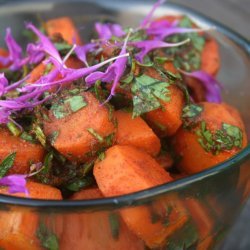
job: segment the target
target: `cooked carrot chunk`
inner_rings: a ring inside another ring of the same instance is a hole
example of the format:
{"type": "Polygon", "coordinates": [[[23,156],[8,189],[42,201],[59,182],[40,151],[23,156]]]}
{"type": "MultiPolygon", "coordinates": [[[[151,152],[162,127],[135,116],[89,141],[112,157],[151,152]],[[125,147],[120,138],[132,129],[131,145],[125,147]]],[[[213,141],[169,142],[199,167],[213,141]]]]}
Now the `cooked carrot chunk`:
{"type": "Polygon", "coordinates": [[[182,125],[182,121],[181,116],[184,103],[184,96],[182,92],[177,86],[173,85],[172,85],[168,88],[170,92],[169,97],[170,95],[170,101],[168,102],[161,102],[162,106],[163,107],[158,109],[150,112],[146,114],[146,119],[151,127],[153,128],[158,135],[163,137],[166,136],[171,136],[176,133],[176,132],[181,125],[182,125]]]}
{"type": "MultiPolygon", "coordinates": [[[[146,189],[168,182],[172,180],[168,173],[149,155],[138,149],[130,146],[123,146],[117,145],[107,149],[104,160],[103,160],[95,164],[94,169],[94,175],[98,185],[104,196],[110,197],[108,196],[122,195],[146,189]]],[[[187,217],[182,206],[179,203],[177,196],[172,196],[161,199],[154,207],[154,210],[162,216],[163,214],[162,210],[166,211],[166,205],[176,204],[176,209],[169,216],[170,222],[168,226],[164,226],[162,221],[160,220],[156,222],[152,221],[152,208],[145,206],[141,206],[133,208],[123,209],[121,212],[122,217],[130,229],[138,236],[144,240],[149,247],[157,247],[162,245],[165,241],[168,235],[172,234],[175,230],[185,223],[187,217]]]]}
{"type": "Polygon", "coordinates": [[[203,110],[199,117],[198,125],[194,128],[189,130],[182,128],[178,131],[173,140],[173,143],[176,153],[181,156],[178,166],[181,170],[187,173],[193,173],[198,172],[222,162],[236,154],[240,150],[246,146],[247,140],[245,129],[242,121],[237,111],[230,111],[235,109],[224,104],[208,103],[205,102],[200,104],[203,110]],[[231,136],[231,142],[237,140],[235,143],[239,142],[239,146],[232,146],[228,149],[222,145],[225,148],[221,150],[217,146],[217,142],[214,142],[215,139],[210,138],[210,135],[215,134],[218,130],[222,132],[217,132],[218,141],[227,139],[222,136],[226,134],[226,129],[233,130],[232,133],[236,134],[231,136]],[[239,139],[243,141],[240,143],[239,139]],[[238,134],[241,133],[241,136],[238,134]]]}
{"type": "Polygon", "coordinates": [[[117,128],[116,143],[120,145],[129,145],[134,146],[154,156],[158,154],[160,150],[160,146],[161,147],[159,138],[156,136],[152,130],[146,123],[142,118],[138,117],[133,119],[132,114],[121,110],[115,112],[115,116],[117,120],[118,127],[117,128]]]}
{"type": "MultiPolygon", "coordinates": [[[[112,144],[112,138],[114,134],[115,130],[114,126],[109,115],[109,111],[105,106],[101,106],[99,101],[89,92],[83,92],[76,96],[76,97],[82,101],[75,103],[81,105],[76,107],[78,109],[75,113],[71,110],[71,113],[64,116],[64,113],[60,111],[62,99],[61,98],[55,109],[49,111],[49,120],[44,120],[44,132],[46,136],[55,134],[57,135],[52,144],[59,152],[71,161],[83,162],[88,159],[106,143],[109,138],[112,144]]],[[[71,105],[70,109],[75,108],[71,105]]],[[[66,98],[65,102],[68,103],[66,98]]]]}
{"type": "Polygon", "coordinates": [[[209,211],[202,203],[192,198],[185,200],[185,205],[187,206],[188,210],[189,211],[193,221],[197,227],[199,234],[199,242],[196,249],[203,250],[209,249],[209,246],[211,246],[213,239],[213,234],[215,223],[213,218],[209,211]]]}
{"type": "MultiPolygon", "coordinates": [[[[27,211],[16,210],[14,211],[0,211],[0,222],[1,226],[0,237],[0,247],[5,249],[12,250],[23,250],[21,249],[30,250],[39,250],[41,249],[39,241],[36,236],[36,232],[39,224],[39,219],[38,215],[33,212],[27,211]]],[[[62,199],[61,193],[58,189],[45,185],[39,183],[31,182],[27,182],[27,189],[29,190],[30,196],[29,198],[46,199],[46,200],[51,199],[59,200],[62,199]]],[[[7,189],[5,188],[0,188],[0,194],[8,194],[7,189]]],[[[25,197],[25,195],[20,193],[12,196],[25,197]]]]}
{"type": "Polygon", "coordinates": [[[57,38],[58,36],[62,38],[68,43],[70,44],[74,44],[75,42],[79,45],[82,44],[81,39],[77,30],[71,18],[67,17],[59,17],[61,18],[52,19],[47,21],[45,25],[46,32],[47,32],[50,38],[57,38]]]}
{"type": "MultiPolygon", "coordinates": [[[[107,211],[96,211],[98,212],[86,213],[72,214],[64,216],[64,225],[65,225],[63,233],[60,244],[60,249],[64,250],[71,249],[80,249],[84,246],[84,250],[95,250],[110,249],[129,250],[127,249],[136,250],[143,250],[144,246],[143,242],[136,237],[127,227],[117,212],[107,211]]],[[[79,200],[94,199],[103,198],[103,196],[98,188],[93,188],[89,189],[83,190],[75,194],[72,198],[74,200],[79,200]]]]}
{"type": "Polygon", "coordinates": [[[4,128],[0,128],[0,161],[1,161],[6,158],[9,154],[16,152],[16,155],[15,160],[13,166],[9,171],[9,173],[19,173],[21,174],[29,172],[29,168],[32,163],[35,163],[42,162],[45,152],[44,148],[39,144],[34,144],[30,142],[24,140],[19,137],[12,135],[8,130],[4,128]]]}

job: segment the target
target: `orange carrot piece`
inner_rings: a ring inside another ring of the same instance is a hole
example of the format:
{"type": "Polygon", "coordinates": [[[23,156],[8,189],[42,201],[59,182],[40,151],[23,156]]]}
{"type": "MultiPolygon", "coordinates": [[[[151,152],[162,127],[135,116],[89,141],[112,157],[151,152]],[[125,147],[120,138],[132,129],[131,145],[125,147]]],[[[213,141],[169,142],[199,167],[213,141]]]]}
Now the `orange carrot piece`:
{"type": "Polygon", "coordinates": [[[188,210],[189,211],[193,221],[197,227],[199,234],[199,242],[197,246],[197,249],[202,250],[206,250],[211,248],[208,247],[210,247],[213,241],[213,232],[215,224],[214,220],[212,218],[211,214],[210,214],[208,209],[200,202],[193,198],[189,198],[191,199],[185,199],[185,201],[184,202],[188,210]]]}
{"type": "MultiPolygon", "coordinates": [[[[116,212],[108,211],[96,211],[98,212],[86,213],[72,214],[64,216],[64,222],[66,226],[64,229],[60,244],[60,249],[64,250],[71,249],[81,249],[83,245],[85,250],[100,250],[104,249],[115,250],[117,249],[122,250],[144,250],[144,243],[140,240],[127,228],[125,224],[116,212]],[[112,230],[111,219],[114,214],[116,216],[112,218],[117,220],[118,224],[116,231],[112,230]]],[[[103,198],[103,196],[98,188],[91,188],[89,189],[83,190],[73,195],[72,200],[76,200],[93,199],[103,198]]]]}
{"type": "Polygon", "coordinates": [[[158,154],[160,150],[160,146],[161,147],[159,138],[156,136],[152,130],[146,123],[142,118],[138,117],[133,119],[132,114],[121,110],[115,112],[115,116],[117,120],[118,127],[117,128],[116,143],[120,145],[129,145],[134,146],[154,156],[158,154]]]}
{"type": "Polygon", "coordinates": [[[158,109],[147,113],[146,115],[146,119],[151,127],[153,128],[157,135],[161,136],[162,137],[167,136],[171,136],[176,133],[178,129],[182,124],[182,118],[181,120],[182,111],[184,104],[184,97],[183,93],[177,86],[173,85],[172,85],[168,87],[168,88],[170,92],[169,97],[170,95],[170,101],[168,102],[161,102],[162,106],[163,107],[158,109]]]}
{"type": "MultiPolygon", "coordinates": [[[[98,185],[103,194],[108,197],[118,195],[122,195],[142,190],[168,182],[172,180],[168,173],[149,155],[138,149],[130,146],[123,146],[117,145],[110,148],[106,151],[104,160],[96,163],[94,167],[94,175],[98,185]]],[[[162,210],[166,211],[164,205],[174,203],[176,208],[170,215],[170,224],[165,227],[161,221],[153,222],[151,210],[148,206],[142,206],[131,208],[122,209],[121,214],[123,219],[131,230],[139,237],[144,240],[149,247],[156,247],[160,246],[165,242],[166,238],[185,223],[187,219],[187,215],[183,211],[183,207],[179,203],[179,199],[175,196],[171,196],[156,203],[154,209],[162,215],[162,210]]]]}
{"type": "Polygon", "coordinates": [[[44,121],[44,132],[46,136],[52,135],[56,131],[58,134],[57,138],[55,138],[53,145],[59,152],[67,158],[72,161],[84,162],[92,156],[87,154],[88,153],[96,152],[101,146],[100,141],[91,133],[90,129],[101,137],[104,138],[114,133],[115,131],[114,125],[110,118],[108,109],[104,106],[100,106],[100,102],[89,92],[84,92],[80,95],[82,95],[87,105],[76,112],[72,113],[67,116],[60,119],[56,118],[50,109],[49,115],[50,121],[44,121]]]}
{"type": "Polygon", "coordinates": [[[0,131],[0,162],[4,159],[10,154],[16,152],[16,157],[13,166],[9,171],[8,173],[18,173],[23,174],[29,172],[29,168],[31,164],[31,163],[35,163],[42,162],[45,152],[44,148],[39,144],[34,144],[30,142],[24,140],[19,137],[13,135],[7,130],[9,129],[1,128],[0,131]]]}
{"type": "MultiPolygon", "coordinates": [[[[176,152],[181,156],[178,166],[182,171],[190,174],[198,172],[211,167],[221,162],[222,162],[236,154],[241,149],[234,147],[230,150],[226,150],[222,151],[215,155],[211,152],[207,152],[201,145],[198,141],[200,137],[196,132],[199,128],[199,126],[191,130],[188,130],[183,128],[179,129],[179,130],[173,139],[173,144],[176,152]]],[[[217,130],[222,128],[222,123],[226,123],[240,128],[242,132],[243,136],[243,149],[247,144],[247,138],[245,129],[242,121],[238,113],[235,109],[224,104],[208,103],[205,102],[200,104],[203,108],[203,111],[200,116],[199,121],[205,121],[206,125],[206,129],[214,133],[217,130]],[[229,110],[234,110],[233,112],[229,110]]]]}
{"type": "Polygon", "coordinates": [[[169,175],[151,156],[144,152],[136,148],[131,146],[127,146],[115,145],[106,151],[104,160],[96,163],[94,167],[94,174],[98,185],[100,189],[105,196],[112,196],[125,194],[134,192],[152,187],[171,181],[171,177],[169,175]],[[134,183],[132,184],[128,181],[130,180],[134,183]]]}
{"type": "Polygon", "coordinates": [[[77,45],[78,43],[78,45],[82,44],[82,42],[79,34],[71,18],[69,17],[62,17],[58,18],[49,20],[45,23],[45,29],[51,39],[58,37],[56,36],[61,36],[66,42],[70,44],[74,44],[74,39],[77,45]]]}
{"type": "MultiPolygon", "coordinates": [[[[8,51],[4,50],[6,49],[0,48],[0,57],[8,57],[8,51]]],[[[4,65],[0,63],[0,69],[5,68],[6,68],[10,65],[4,65]]]]}
{"type": "MultiPolygon", "coordinates": [[[[0,211],[0,222],[1,226],[0,239],[0,247],[10,250],[39,250],[41,249],[39,241],[36,236],[36,231],[38,227],[39,219],[38,215],[33,212],[18,210],[13,211],[0,211]]],[[[29,198],[46,199],[53,199],[58,200],[62,199],[61,193],[58,189],[43,184],[32,182],[28,182],[27,185],[30,194],[29,198]]],[[[8,194],[7,189],[5,188],[0,188],[0,194],[8,194]]],[[[25,194],[18,193],[11,196],[25,197],[25,194]]]]}

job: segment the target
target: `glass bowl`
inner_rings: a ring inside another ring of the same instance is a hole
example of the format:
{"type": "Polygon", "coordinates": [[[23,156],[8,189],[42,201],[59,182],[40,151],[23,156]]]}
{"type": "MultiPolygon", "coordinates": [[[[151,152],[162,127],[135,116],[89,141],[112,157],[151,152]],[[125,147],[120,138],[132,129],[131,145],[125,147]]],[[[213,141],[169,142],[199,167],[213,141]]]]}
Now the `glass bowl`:
{"type": "MultiPolygon", "coordinates": [[[[1,226],[0,239],[0,249],[10,250],[25,249],[42,249],[107,250],[148,249],[149,245],[153,249],[213,249],[219,246],[250,194],[250,146],[248,146],[232,158],[212,168],[197,174],[166,184],[132,194],[104,199],[64,201],[55,201],[35,200],[0,195],[0,222],[1,226]],[[137,226],[148,235],[147,246],[126,227],[120,216],[121,214],[130,217],[136,217],[138,221],[137,226]],[[164,245],[157,248],[151,241],[151,237],[165,238],[164,245]],[[2,240],[5,236],[5,231],[12,231],[8,245],[2,240]]],[[[26,1],[0,1],[0,31],[3,35],[6,26],[10,26],[21,43],[23,39],[21,33],[24,21],[37,22],[38,18],[47,19],[59,16],[71,16],[81,31],[83,37],[88,38],[94,21],[102,19],[114,20],[126,26],[136,26],[149,10],[152,4],[146,1],[90,1],[47,1],[40,2],[26,1]]],[[[165,4],[157,10],[156,15],[186,13],[190,15],[202,26],[216,26],[218,31],[212,33],[220,44],[221,62],[221,69],[218,76],[219,80],[224,83],[223,97],[225,101],[239,109],[243,117],[249,138],[250,138],[250,118],[249,113],[250,99],[248,95],[250,89],[249,84],[250,74],[249,70],[250,62],[249,56],[250,50],[249,43],[241,36],[220,24],[188,9],[174,4],[165,4]]]]}

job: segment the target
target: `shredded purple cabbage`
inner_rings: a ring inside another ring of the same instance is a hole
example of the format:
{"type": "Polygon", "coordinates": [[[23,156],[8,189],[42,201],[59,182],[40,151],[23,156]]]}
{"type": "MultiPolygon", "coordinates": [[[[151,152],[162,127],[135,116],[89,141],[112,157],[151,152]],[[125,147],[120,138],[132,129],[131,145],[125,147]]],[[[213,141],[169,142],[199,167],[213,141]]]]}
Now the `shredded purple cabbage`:
{"type": "Polygon", "coordinates": [[[121,25],[117,24],[109,23],[104,23],[96,22],[95,25],[95,29],[98,34],[98,37],[103,40],[109,40],[113,36],[120,37],[124,35],[125,35],[125,33],[122,28],[121,25]]]}
{"type": "Polygon", "coordinates": [[[31,23],[27,23],[26,26],[26,28],[32,30],[38,37],[40,41],[40,42],[37,43],[32,45],[33,46],[29,45],[30,49],[30,57],[35,58],[37,59],[37,55],[38,55],[41,53],[46,53],[57,61],[60,66],[61,64],[62,66],[63,62],[59,53],[54,45],[49,39],[47,36],[46,36],[40,31],[31,23]]]}
{"type": "MultiPolygon", "coordinates": [[[[127,61],[127,57],[121,57],[123,58],[118,58],[113,64],[109,66],[105,72],[101,72],[99,71],[88,75],[85,80],[87,84],[94,84],[97,80],[101,80],[103,82],[109,83],[113,82],[110,94],[106,101],[106,102],[110,100],[115,94],[115,90],[118,84],[120,79],[124,73],[124,72],[126,68],[127,61]]],[[[125,40],[121,50],[119,56],[122,56],[126,54],[126,50],[128,39],[130,34],[128,34],[125,40]]]]}
{"type": "Polygon", "coordinates": [[[150,23],[154,13],[157,8],[165,2],[165,0],[158,0],[153,6],[149,13],[147,15],[143,20],[140,25],[140,28],[143,29],[147,27],[150,23]]]}
{"type": "Polygon", "coordinates": [[[87,66],[88,66],[87,57],[87,53],[91,52],[99,45],[95,43],[90,43],[82,46],[78,46],[76,47],[75,52],[79,60],[80,60],[87,66]]]}
{"type": "Polygon", "coordinates": [[[27,182],[26,179],[28,176],[29,175],[14,174],[13,175],[9,175],[2,178],[0,178],[0,185],[3,186],[8,187],[8,191],[10,194],[19,193],[24,193],[27,197],[29,194],[29,192],[26,186],[27,182]]]}
{"type": "Polygon", "coordinates": [[[9,53],[7,57],[4,57],[0,56],[0,61],[4,66],[8,66],[6,65],[10,64],[9,69],[15,71],[20,69],[23,65],[27,63],[25,59],[24,61],[22,58],[22,50],[21,46],[17,43],[15,39],[13,38],[12,33],[10,28],[7,28],[6,31],[5,42],[7,46],[8,50],[8,54],[9,53]]]}
{"type": "Polygon", "coordinates": [[[155,49],[162,48],[171,47],[175,47],[183,45],[189,42],[191,40],[187,39],[183,41],[178,43],[169,43],[161,41],[155,40],[149,40],[134,42],[129,42],[129,45],[132,45],[141,50],[140,52],[136,54],[136,58],[139,62],[143,63],[143,60],[146,55],[151,51],[155,49]]]}
{"type": "Polygon", "coordinates": [[[191,77],[192,77],[199,80],[203,87],[205,88],[206,92],[206,101],[211,102],[217,103],[221,103],[222,100],[221,95],[221,84],[213,77],[207,73],[203,71],[197,71],[191,72],[191,73],[180,70],[181,73],[186,76],[191,77]]]}

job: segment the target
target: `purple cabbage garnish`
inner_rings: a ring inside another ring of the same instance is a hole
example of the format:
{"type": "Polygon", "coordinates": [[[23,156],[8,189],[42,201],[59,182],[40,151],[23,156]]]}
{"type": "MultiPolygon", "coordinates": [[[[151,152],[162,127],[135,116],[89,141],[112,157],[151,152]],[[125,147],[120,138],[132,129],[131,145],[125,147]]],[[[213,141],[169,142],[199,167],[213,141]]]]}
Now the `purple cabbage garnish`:
{"type": "Polygon", "coordinates": [[[203,71],[186,72],[182,70],[178,70],[184,75],[190,77],[192,77],[200,81],[206,92],[206,101],[211,102],[217,103],[221,103],[222,100],[221,95],[221,84],[213,77],[207,73],[203,71]]]}
{"type": "MultiPolygon", "coordinates": [[[[94,84],[97,80],[101,80],[103,82],[109,83],[113,82],[110,94],[106,101],[107,103],[115,94],[115,90],[118,84],[120,79],[124,73],[124,72],[126,68],[127,61],[127,57],[121,57],[123,58],[118,58],[114,63],[107,68],[105,72],[95,72],[87,76],[85,80],[87,84],[94,84]]],[[[125,40],[119,55],[120,56],[126,55],[126,50],[128,39],[130,34],[129,32],[125,40]]]]}
{"type": "Polygon", "coordinates": [[[4,75],[4,73],[0,73],[0,96],[1,96],[5,94],[5,89],[8,85],[8,81],[4,75]]]}
{"type": "Polygon", "coordinates": [[[102,40],[109,40],[113,36],[120,37],[124,35],[125,35],[125,33],[122,28],[121,25],[117,24],[109,23],[104,23],[96,22],[95,25],[95,29],[98,34],[98,37],[102,40]]]}
{"type": "Polygon", "coordinates": [[[75,49],[76,57],[77,55],[78,59],[82,61],[87,67],[89,66],[87,62],[87,53],[91,52],[99,45],[95,43],[90,43],[82,46],[77,46],[75,49]]]}
{"type": "Polygon", "coordinates": [[[32,45],[29,45],[30,49],[30,56],[34,61],[34,57],[36,60],[39,55],[41,58],[41,53],[45,53],[49,55],[50,57],[54,58],[59,65],[62,65],[63,63],[63,62],[59,53],[54,45],[49,39],[47,36],[46,36],[40,31],[32,24],[31,23],[27,23],[26,26],[26,28],[31,30],[36,34],[40,41],[40,42],[37,43],[32,45]]]}
{"type": "Polygon", "coordinates": [[[173,26],[167,28],[163,27],[157,28],[150,28],[146,30],[147,34],[149,35],[153,35],[154,37],[154,39],[160,40],[164,40],[166,37],[177,34],[194,33],[206,31],[212,29],[210,28],[188,28],[178,27],[173,25],[173,26]]]}
{"type": "Polygon", "coordinates": [[[185,44],[189,42],[190,40],[191,39],[187,39],[183,41],[178,43],[169,43],[161,41],[155,40],[149,40],[134,42],[129,42],[129,45],[132,45],[141,50],[140,52],[136,54],[136,58],[139,62],[143,63],[143,60],[146,55],[151,51],[155,49],[161,48],[174,47],[180,46],[185,44]]]}
{"type": "Polygon", "coordinates": [[[153,6],[149,13],[147,15],[143,20],[140,25],[140,29],[148,28],[146,27],[149,25],[150,25],[151,20],[154,13],[157,8],[165,2],[165,0],[158,0],[153,6]]]}
{"type": "Polygon", "coordinates": [[[7,46],[8,50],[8,54],[9,53],[7,57],[4,57],[0,56],[0,61],[4,66],[8,66],[6,65],[10,64],[9,68],[14,71],[19,70],[25,63],[26,65],[26,60],[23,60],[22,57],[22,51],[21,46],[17,43],[15,39],[13,38],[12,33],[10,28],[7,28],[6,31],[5,42],[7,46]]]}
{"type": "Polygon", "coordinates": [[[19,193],[24,193],[27,197],[29,194],[29,192],[26,186],[27,182],[26,179],[28,176],[29,175],[14,174],[13,175],[9,175],[2,178],[0,178],[0,186],[3,186],[8,187],[8,191],[10,194],[19,193]]]}

